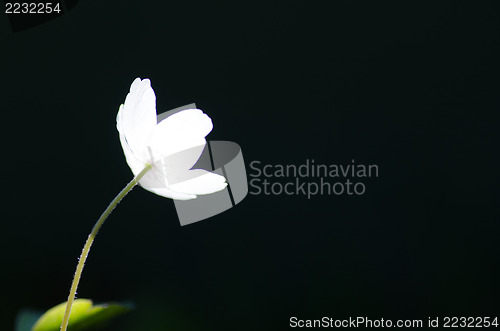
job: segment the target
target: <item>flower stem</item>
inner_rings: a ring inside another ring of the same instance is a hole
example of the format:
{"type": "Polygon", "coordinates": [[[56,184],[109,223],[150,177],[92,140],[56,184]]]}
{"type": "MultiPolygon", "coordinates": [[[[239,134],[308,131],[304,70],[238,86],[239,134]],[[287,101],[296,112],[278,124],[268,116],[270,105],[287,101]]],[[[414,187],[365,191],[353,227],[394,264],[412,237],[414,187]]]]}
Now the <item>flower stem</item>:
{"type": "Polygon", "coordinates": [[[85,262],[92,244],[99,230],[107,218],[120,201],[124,198],[147,172],[152,169],[152,165],[148,163],[142,171],[130,181],[127,185],[113,200],[102,214],[96,223],[87,239],[80,256],[71,287],[65,311],[60,330],[62,331],[66,331],[68,324],[72,306],[85,262]]]}

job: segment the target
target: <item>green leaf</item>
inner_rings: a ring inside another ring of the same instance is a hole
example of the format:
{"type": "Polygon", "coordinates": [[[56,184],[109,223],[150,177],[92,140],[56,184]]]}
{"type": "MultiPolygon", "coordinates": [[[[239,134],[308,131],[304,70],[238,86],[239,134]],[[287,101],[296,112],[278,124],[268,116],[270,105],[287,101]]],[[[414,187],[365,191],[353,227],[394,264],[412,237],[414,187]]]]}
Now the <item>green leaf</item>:
{"type": "MultiPolygon", "coordinates": [[[[93,305],[92,300],[86,299],[76,299],[73,304],[68,326],[68,330],[75,331],[82,330],[86,330],[92,327],[102,324],[115,317],[129,311],[133,308],[131,304],[122,304],[114,303],[93,305]]],[[[66,306],[66,301],[50,309],[40,317],[31,330],[32,331],[57,331],[60,329],[66,306]]]]}
{"type": "MultiPolygon", "coordinates": [[[[129,303],[127,304],[110,303],[108,304],[104,304],[94,305],[85,318],[76,323],[71,327],[70,331],[86,330],[90,328],[95,326],[104,324],[115,317],[126,313],[133,309],[133,305],[129,303]]],[[[70,322],[69,326],[71,326],[71,318],[70,322]]]]}

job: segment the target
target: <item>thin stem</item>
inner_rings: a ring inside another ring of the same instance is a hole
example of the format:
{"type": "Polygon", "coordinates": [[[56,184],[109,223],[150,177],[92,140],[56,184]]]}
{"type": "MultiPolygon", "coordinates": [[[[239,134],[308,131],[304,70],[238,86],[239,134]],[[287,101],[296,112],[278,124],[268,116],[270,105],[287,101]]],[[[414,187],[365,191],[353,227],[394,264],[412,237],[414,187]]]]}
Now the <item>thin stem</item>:
{"type": "Polygon", "coordinates": [[[83,268],[93,241],[104,222],[117,205],[132,189],[147,172],[152,169],[152,165],[148,163],[142,171],[133,179],[128,184],[113,200],[102,214],[96,223],[87,239],[80,256],[73,280],[68,299],[60,330],[62,331],[66,331],[68,324],[71,310],[81,276],[83,268]]]}

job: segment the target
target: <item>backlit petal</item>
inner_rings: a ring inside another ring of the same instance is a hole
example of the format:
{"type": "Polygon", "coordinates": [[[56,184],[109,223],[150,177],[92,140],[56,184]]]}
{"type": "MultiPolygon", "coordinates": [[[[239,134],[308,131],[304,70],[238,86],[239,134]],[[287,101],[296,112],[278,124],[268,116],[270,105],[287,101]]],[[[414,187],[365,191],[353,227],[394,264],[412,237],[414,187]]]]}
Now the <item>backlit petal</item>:
{"type": "Polygon", "coordinates": [[[226,188],[227,184],[224,177],[214,173],[199,169],[189,170],[188,172],[196,174],[196,177],[170,186],[171,189],[182,193],[189,193],[199,195],[205,194],[209,194],[220,191],[226,188]]]}
{"type": "Polygon", "coordinates": [[[142,80],[138,78],[135,79],[130,88],[130,92],[127,96],[123,107],[121,107],[117,117],[117,126],[120,132],[122,132],[132,153],[138,158],[146,162],[150,159],[147,149],[148,142],[156,124],[156,99],[155,94],[151,86],[149,79],[142,80]]]}
{"type": "Polygon", "coordinates": [[[151,141],[151,146],[155,159],[161,158],[196,146],[200,146],[206,144],[205,137],[212,130],[213,126],[211,119],[199,109],[187,109],[174,114],[161,121],[154,129],[151,141]]]}
{"type": "Polygon", "coordinates": [[[122,112],[123,105],[121,105],[118,113],[117,120],[117,127],[119,134],[120,142],[122,146],[127,163],[131,169],[134,175],[136,175],[140,173],[144,167],[145,163],[136,157],[132,151],[127,141],[123,132],[121,116],[123,115],[123,110],[122,112]]]}
{"type": "Polygon", "coordinates": [[[154,168],[144,175],[144,176],[139,182],[140,186],[149,191],[158,195],[168,198],[182,200],[188,200],[196,198],[196,195],[188,193],[176,192],[166,185],[164,178],[162,173],[157,171],[155,165],[154,168]]]}

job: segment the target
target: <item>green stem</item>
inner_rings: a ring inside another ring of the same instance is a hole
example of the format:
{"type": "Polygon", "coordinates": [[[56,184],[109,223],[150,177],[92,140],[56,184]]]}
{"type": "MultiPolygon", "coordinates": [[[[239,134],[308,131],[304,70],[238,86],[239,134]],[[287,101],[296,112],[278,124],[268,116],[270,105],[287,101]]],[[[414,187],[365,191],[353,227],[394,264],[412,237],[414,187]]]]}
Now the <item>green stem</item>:
{"type": "Polygon", "coordinates": [[[66,331],[68,324],[72,306],[85,262],[92,244],[99,230],[107,218],[120,201],[124,198],[147,172],[152,169],[152,165],[148,163],[142,171],[133,179],[128,184],[113,200],[102,214],[94,226],[82,250],[73,280],[68,299],[60,330],[62,331],[66,331]]]}

